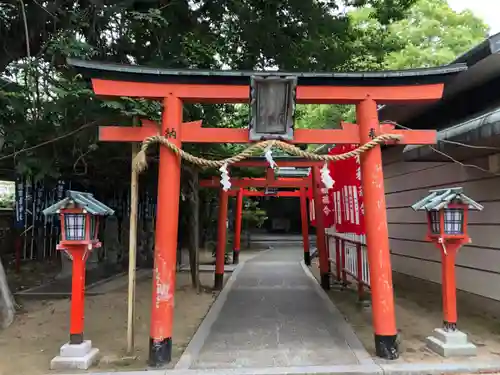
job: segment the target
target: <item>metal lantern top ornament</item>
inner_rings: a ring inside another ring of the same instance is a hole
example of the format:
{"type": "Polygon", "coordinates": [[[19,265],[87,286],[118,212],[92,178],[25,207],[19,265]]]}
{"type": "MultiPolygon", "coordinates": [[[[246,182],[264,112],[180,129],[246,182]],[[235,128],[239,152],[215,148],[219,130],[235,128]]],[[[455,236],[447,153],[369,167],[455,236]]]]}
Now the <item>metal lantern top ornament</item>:
{"type": "Polygon", "coordinates": [[[250,109],[249,140],[256,141],[266,139],[274,139],[293,140],[294,133],[293,133],[297,78],[295,77],[263,76],[252,76],[250,84],[250,109]]]}
{"type": "Polygon", "coordinates": [[[426,211],[428,220],[428,229],[427,236],[428,240],[459,240],[465,242],[471,242],[467,233],[468,211],[473,210],[481,211],[484,207],[465,195],[461,187],[456,188],[451,188],[434,190],[430,190],[430,194],[412,206],[413,210],[418,211],[426,211]]]}
{"type": "Polygon", "coordinates": [[[61,240],[57,247],[58,250],[66,250],[72,247],[84,245],[88,250],[95,248],[99,248],[101,244],[98,239],[99,216],[113,215],[114,211],[104,204],[94,198],[92,194],[68,190],[66,193],[66,197],[43,211],[44,216],[53,215],[60,215],[61,223],[61,240]]]}

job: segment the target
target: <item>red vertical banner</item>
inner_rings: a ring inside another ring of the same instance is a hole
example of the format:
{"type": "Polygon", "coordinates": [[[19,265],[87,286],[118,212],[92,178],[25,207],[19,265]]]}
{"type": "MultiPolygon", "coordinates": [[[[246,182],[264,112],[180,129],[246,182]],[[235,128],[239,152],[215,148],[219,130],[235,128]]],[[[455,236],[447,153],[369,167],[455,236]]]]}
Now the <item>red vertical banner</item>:
{"type": "MultiPolygon", "coordinates": [[[[342,233],[351,233],[360,235],[364,234],[364,220],[363,197],[361,182],[361,173],[359,156],[343,160],[336,161],[329,164],[330,173],[335,182],[334,186],[330,193],[332,203],[333,216],[333,224],[337,232],[342,233]]],[[[329,155],[336,155],[345,153],[355,149],[357,146],[353,144],[347,145],[339,145],[330,149],[329,155]]]]}
{"type": "MultiPolygon", "coordinates": [[[[320,190],[320,194],[322,202],[322,213],[324,216],[324,223],[326,229],[330,227],[334,224],[335,218],[334,220],[333,202],[331,198],[331,191],[324,186],[322,186],[320,190]]],[[[309,216],[311,225],[316,226],[316,214],[314,206],[314,199],[312,189],[308,189],[307,194],[310,203],[309,206],[309,216]]],[[[312,173],[310,173],[308,178],[312,179],[312,173]]]]}

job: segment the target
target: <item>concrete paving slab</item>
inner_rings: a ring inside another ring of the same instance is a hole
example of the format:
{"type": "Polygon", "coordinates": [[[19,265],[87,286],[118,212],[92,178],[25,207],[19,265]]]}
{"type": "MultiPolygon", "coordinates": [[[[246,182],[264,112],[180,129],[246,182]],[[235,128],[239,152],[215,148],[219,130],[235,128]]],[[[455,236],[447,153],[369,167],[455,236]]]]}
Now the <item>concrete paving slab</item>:
{"type": "MultiPolygon", "coordinates": [[[[300,375],[330,375],[337,374],[360,375],[367,375],[371,374],[376,375],[382,374],[391,375],[435,375],[446,374],[455,375],[462,374],[485,373],[492,374],[500,371],[500,361],[475,361],[477,362],[443,363],[411,363],[360,365],[334,366],[311,366],[289,367],[270,367],[248,368],[212,369],[179,369],[159,370],[127,371],[97,372],[89,372],[93,375],[300,375]]],[[[74,373],[58,373],[58,375],[74,375],[74,373]]],[[[47,375],[53,375],[53,373],[47,373],[47,375]]]]}
{"type": "Polygon", "coordinates": [[[328,298],[322,298],[318,284],[305,271],[301,261],[303,255],[300,247],[294,248],[274,249],[245,262],[225,287],[226,295],[222,296],[225,300],[207,333],[202,337],[203,343],[194,344],[196,335],[189,346],[198,346],[198,352],[187,350],[175,369],[204,369],[285,368],[319,366],[326,366],[372,365],[371,370],[377,369],[350,327],[328,298]]]}
{"type": "MultiPolygon", "coordinates": [[[[294,367],[277,367],[255,368],[214,369],[194,369],[178,370],[174,369],[162,370],[126,371],[100,372],[89,372],[93,375],[307,375],[330,375],[334,374],[345,375],[377,375],[382,374],[382,369],[377,365],[350,365],[346,366],[316,366],[294,367]]],[[[58,372],[58,375],[74,375],[74,373],[63,374],[58,372]]],[[[49,373],[46,375],[54,375],[49,373]]]]}

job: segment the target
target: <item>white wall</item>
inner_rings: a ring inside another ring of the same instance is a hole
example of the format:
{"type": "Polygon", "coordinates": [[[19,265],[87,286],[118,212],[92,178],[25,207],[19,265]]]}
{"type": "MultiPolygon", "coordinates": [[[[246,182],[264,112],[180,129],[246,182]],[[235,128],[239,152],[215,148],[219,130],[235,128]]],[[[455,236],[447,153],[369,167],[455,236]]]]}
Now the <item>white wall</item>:
{"type": "MultiPolygon", "coordinates": [[[[440,255],[439,250],[432,244],[425,242],[426,218],[424,213],[413,211],[410,206],[428,193],[428,189],[460,186],[464,188],[465,194],[482,204],[485,209],[481,212],[472,212],[469,216],[469,234],[472,240],[470,245],[462,247],[457,258],[457,287],[462,290],[494,299],[500,301],[500,176],[465,167],[455,163],[401,162],[401,150],[390,150],[384,154],[384,170],[389,233],[392,258],[392,266],[395,271],[436,282],[441,283],[440,255]]],[[[487,168],[486,158],[467,162],[487,168]]]]}

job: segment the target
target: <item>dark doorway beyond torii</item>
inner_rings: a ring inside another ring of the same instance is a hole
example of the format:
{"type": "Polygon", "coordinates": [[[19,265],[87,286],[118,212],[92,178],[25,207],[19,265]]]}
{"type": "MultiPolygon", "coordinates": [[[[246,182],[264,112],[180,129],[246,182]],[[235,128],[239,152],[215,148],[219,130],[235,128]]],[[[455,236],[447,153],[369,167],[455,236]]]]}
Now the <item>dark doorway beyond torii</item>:
{"type": "MultiPolygon", "coordinates": [[[[290,143],[301,144],[366,144],[375,137],[385,134],[397,134],[401,136],[400,144],[435,144],[436,131],[414,131],[396,130],[390,125],[380,124],[376,105],[390,103],[434,101],[442,97],[445,80],[467,68],[461,65],[438,68],[394,72],[346,73],[237,72],[223,71],[170,70],[70,60],[69,64],[91,79],[94,92],[102,96],[127,96],[162,100],[165,108],[160,129],[107,127],[100,128],[100,141],[141,142],[148,136],[161,135],[169,138],[169,142],[180,149],[183,143],[248,143],[255,140],[255,125],[249,129],[217,128],[203,128],[197,123],[183,123],[183,103],[256,103],[249,88],[254,82],[266,79],[278,81],[283,78],[297,82],[292,93],[297,104],[356,104],[357,124],[343,124],[342,129],[327,129],[323,130],[299,129],[287,133],[284,138],[290,143]]],[[[162,366],[171,361],[175,273],[179,201],[180,157],[165,147],[160,147],[158,203],[156,240],[149,362],[153,366],[162,366]]],[[[393,359],[398,357],[392,282],[381,153],[380,145],[363,153],[361,158],[369,265],[371,280],[374,336],[377,355],[384,358],[393,359]]]]}
{"type": "Polygon", "coordinates": [[[266,213],[267,218],[262,227],[269,233],[288,233],[292,234],[300,233],[302,229],[300,221],[300,202],[289,197],[285,197],[278,199],[271,195],[260,199],[260,206],[266,213]]]}

